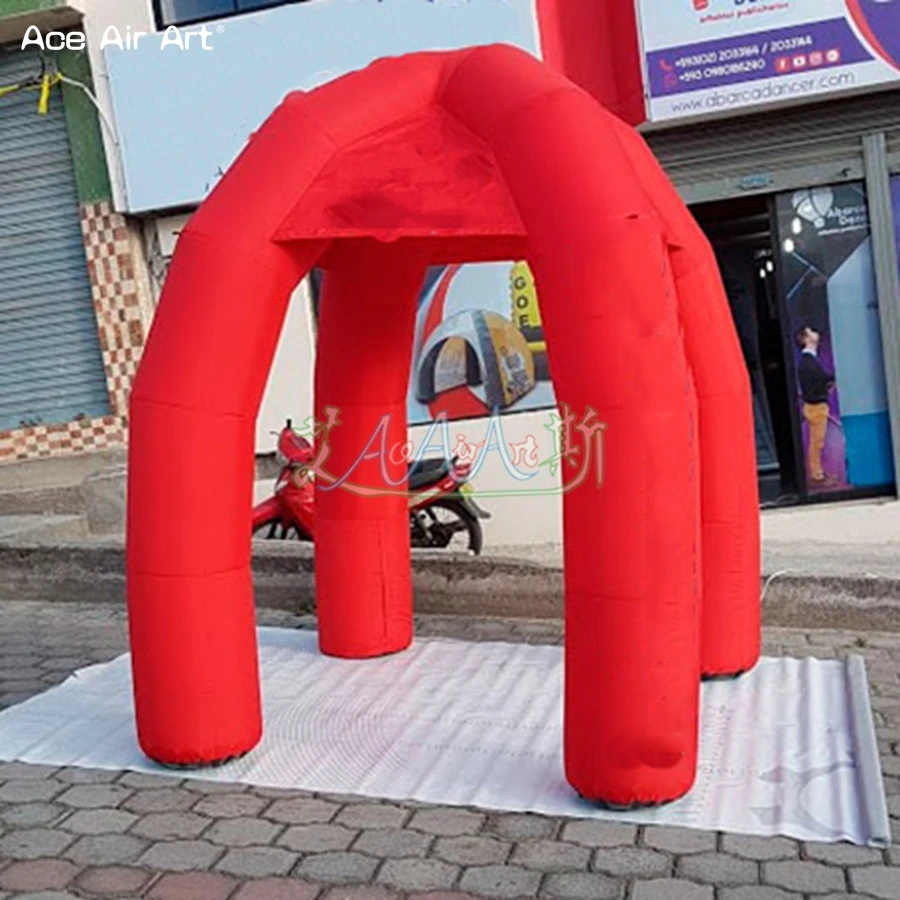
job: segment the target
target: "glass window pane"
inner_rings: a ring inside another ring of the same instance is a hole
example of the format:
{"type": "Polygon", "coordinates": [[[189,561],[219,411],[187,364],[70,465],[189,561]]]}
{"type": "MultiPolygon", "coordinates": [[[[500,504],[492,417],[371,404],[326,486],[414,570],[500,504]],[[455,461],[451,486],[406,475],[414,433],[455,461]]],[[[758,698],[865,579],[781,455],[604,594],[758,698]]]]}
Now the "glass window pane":
{"type": "Polygon", "coordinates": [[[163,21],[161,24],[168,25],[201,20],[234,12],[236,8],[235,0],[162,0],[161,7],[163,21]]]}
{"type": "Polygon", "coordinates": [[[777,197],[779,244],[784,297],[790,332],[788,336],[794,369],[808,490],[817,493],[889,485],[894,478],[877,294],[866,194],[861,182],[803,189],[777,197]]]}
{"type": "Polygon", "coordinates": [[[285,0],[237,0],[238,9],[242,11],[260,9],[280,5],[284,5],[285,0]]]}

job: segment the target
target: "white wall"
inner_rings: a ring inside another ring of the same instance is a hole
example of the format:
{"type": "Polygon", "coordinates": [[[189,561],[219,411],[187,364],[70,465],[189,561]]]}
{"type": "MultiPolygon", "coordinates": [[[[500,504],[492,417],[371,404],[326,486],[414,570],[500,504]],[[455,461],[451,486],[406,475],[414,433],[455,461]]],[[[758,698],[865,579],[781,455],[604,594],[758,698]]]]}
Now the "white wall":
{"type": "Polygon", "coordinates": [[[314,413],[314,374],[315,342],[311,313],[311,300],[307,280],[298,287],[292,298],[271,373],[257,421],[257,453],[268,453],[276,448],[277,436],[288,418],[292,419],[296,428],[314,413]]]}
{"type": "MultiPolygon", "coordinates": [[[[315,342],[309,285],[305,280],[297,289],[292,298],[257,421],[256,452],[262,454],[274,451],[278,437],[271,432],[280,432],[287,418],[291,418],[297,426],[313,414],[313,381],[315,342]]],[[[190,218],[189,214],[159,217],[155,220],[156,244],[160,258],[154,262],[158,271],[163,272],[171,261],[180,235],[190,218]]]]}

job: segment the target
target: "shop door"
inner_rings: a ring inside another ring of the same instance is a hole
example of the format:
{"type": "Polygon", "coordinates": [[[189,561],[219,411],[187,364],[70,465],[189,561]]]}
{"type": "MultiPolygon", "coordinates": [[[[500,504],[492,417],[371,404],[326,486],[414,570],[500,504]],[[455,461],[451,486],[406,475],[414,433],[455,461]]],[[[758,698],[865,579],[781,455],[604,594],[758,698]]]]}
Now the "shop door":
{"type": "Polygon", "coordinates": [[[789,378],[784,351],[784,337],[778,299],[774,243],[769,201],[761,196],[698,206],[692,210],[715,248],[752,387],[760,490],[763,503],[796,502],[800,494],[795,436],[789,398],[789,378]]]}
{"type": "Polygon", "coordinates": [[[695,206],[694,213],[715,248],[752,387],[761,496],[766,505],[891,494],[895,481],[874,264],[864,183],[853,182],[695,206]]]}
{"type": "MultiPolygon", "coordinates": [[[[110,409],[79,217],[72,159],[59,89],[53,89],[47,116],[38,115],[38,92],[32,90],[10,93],[0,98],[0,431],[106,415],[110,409]]],[[[34,77],[42,70],[38,54],[0,46],[0,86],[13,85],[34,77]]]]}

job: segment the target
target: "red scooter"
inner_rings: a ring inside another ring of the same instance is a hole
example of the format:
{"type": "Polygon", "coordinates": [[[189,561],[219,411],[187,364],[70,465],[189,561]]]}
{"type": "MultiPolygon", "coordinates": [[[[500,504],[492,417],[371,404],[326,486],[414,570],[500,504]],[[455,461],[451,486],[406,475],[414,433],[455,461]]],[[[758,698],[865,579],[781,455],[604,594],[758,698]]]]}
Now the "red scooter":
{"type": "MultiPolygon", "coordinates": [[[[477,555],[482,551],[484,537],[481,520],[490,518],[490,514],[479,507],[472,497],[472,486],[467,479],[472,467],[453,459],[427,459],[410,466],[408,486],[410,511],[411,545],[420,548],[466,550],[477,555]]],[[[314,451],[310,441],[296,433],[289,419],[279,436],[277,457],[282,467],[275,485],[274,495],[253,509],[253,537],[276,540],[296,539],[313,542],[315,535],[315,485],[303,470],[314,462],[314,451]]]]}

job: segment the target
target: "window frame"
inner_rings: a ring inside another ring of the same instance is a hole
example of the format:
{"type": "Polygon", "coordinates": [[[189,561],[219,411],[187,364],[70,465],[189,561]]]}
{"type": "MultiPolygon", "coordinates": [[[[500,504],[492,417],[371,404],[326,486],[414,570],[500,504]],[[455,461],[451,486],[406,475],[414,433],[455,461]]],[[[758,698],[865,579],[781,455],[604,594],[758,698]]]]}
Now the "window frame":
{"type": "MultiPolygon", "coordinates": [[[[163,8],[164,0],[152,0],[152,7],[154,23],[158,31],[162,32],[171,27],[181,28],[190,27],[207,22],[220,21],[242,15],[262,12],[282,6],[306,2],[308,0],[274,0],[271,5],[260,7],[256,9],[235,9],[231,11],[172,22],[166,22],[163,8]]],[[[231,0],[236,5],[240,0],[231,0]]]]}

